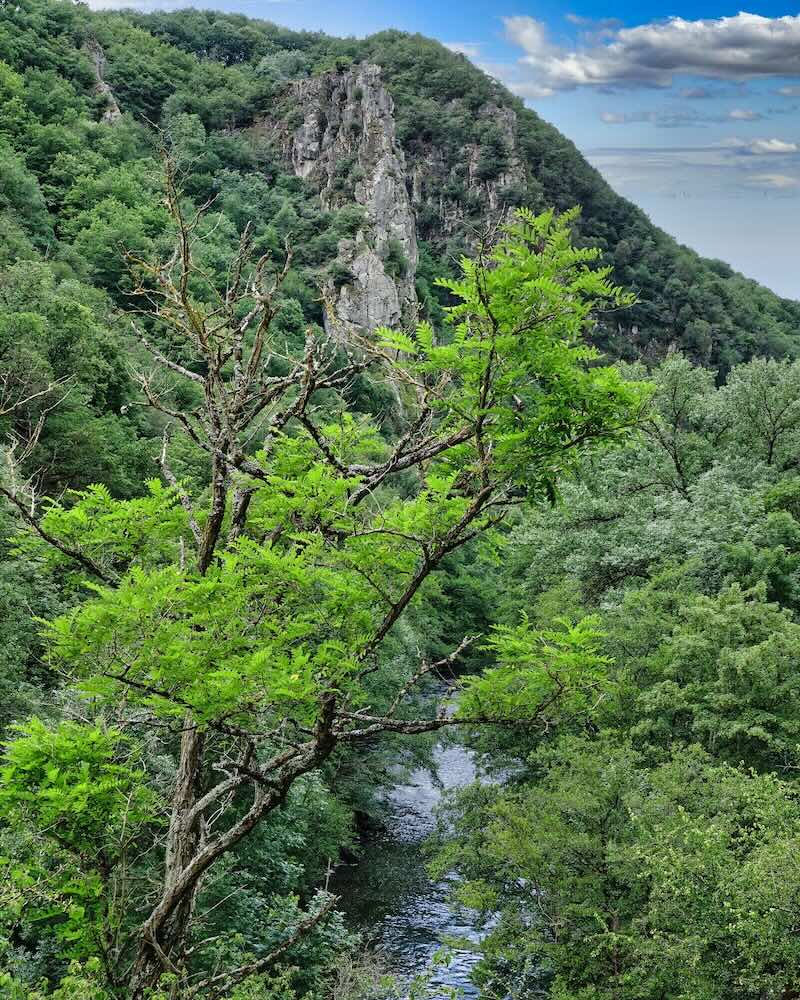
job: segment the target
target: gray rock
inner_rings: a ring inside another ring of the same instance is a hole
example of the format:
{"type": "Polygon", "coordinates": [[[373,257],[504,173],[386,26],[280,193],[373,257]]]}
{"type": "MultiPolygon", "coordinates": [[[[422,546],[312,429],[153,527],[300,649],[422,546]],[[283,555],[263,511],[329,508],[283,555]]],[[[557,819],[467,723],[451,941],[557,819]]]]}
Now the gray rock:
{"type": "Polygon", "coordinates": [[[104,79],[107,66],[105,54],[102,48],[96,39],[91,38],[84,43],[84,50],[89,57],[93,67],[96,81],[93,87],[93,94],[102,96],[105,100],[106,108],[102,116],[101,121],[106,124],[115,124],[122,116],[122,112],[114,95],[111,87],[104,79]]]}
{"type": "Polygon", "coordinates": [[[261,125],[277,137],[283,153],[297,175],[317,185],[324,206],[330,210],[352,202],[364,209],[364,224],[353,239],[340,241],[338,262],[349,272],[348,280],[330,284],[327,291],[336,318],[328,319],[332,334],[346,340],[351,331],[368,334],[378,326],[407,327],[416,321],[418,306],[414,283],[418,259],[415,218],[406,184],[405,156],[397,141],[393,100],[382,83],[380,66],[365,64],[290,84],[286,99],[288,107],[302,111],[303,123],[266,118],[261,125]]]}

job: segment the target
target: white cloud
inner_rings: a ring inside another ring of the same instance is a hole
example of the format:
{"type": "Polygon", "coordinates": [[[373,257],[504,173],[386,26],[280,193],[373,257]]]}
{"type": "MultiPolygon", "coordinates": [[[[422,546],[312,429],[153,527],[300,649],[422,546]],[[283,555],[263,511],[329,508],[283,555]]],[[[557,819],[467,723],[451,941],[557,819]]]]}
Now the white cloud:
{"type": "MultiPolygon", "coordinates": [[[[612,146],[587,151],[588,158],[619,191],[639,203],[645,203],[650,196],[677,201],[690,197],[708,197],[727,199],[732,211],[736,199],[751,206],[763,198],[800,198],[800,167],[795,153],[784,156],[759,156],[750,154],[747,140],[730,139],[715,146],[700,147],[674,146],[645,147],[639,146],[612,146]]],[[[709,211],[704,204],[702,211],[709,211]]]]}
{"type": "Polygon", "coordinates": [[[743,154],[751,154],[756,156],[769,155],[779,155],[790,156],[800,152],[800,144],[777,138],[766,138],[746,139],[739,137],[729,137],[720,141],[717,145],[721,148],[725,148],[743,154]]]}
{"type": "Polygon", "coordinates": [[[736,81],[769,77],[800,76],[800,15],[770,18],[744,12],[732,17],[691,21],[679,18],[628,28],[606,29],[608,37],[598,44],[579,45],[572,49],[553,44],[549,39],[544,24],[527,15],[503,18],[508,38],[524,51],[519,63],[527,70],[532,85],[542,94],[582,87],[636,86],[669,87],[675,76],[685,75],[736,81]]]}
{"type": "Polygon", "coordinates": [[[601,112],[600,118],[603,123],[614,125],[638,123],[649,123],[661,127],[691,126],[704,124],[710,119],[693,111],[680,111],[663,110],[659,111],[636,111],[619,113],[607,111],[601,112]]]}
{"type": "MultiPolygon", "coordinates": [[[[737,109],[721,114],[710,114],[699,111],[693,107],[682,108],[669,107],[658,110],[650,110],[625,112],[603,111],[599,114],[602,123],[614,125],[637,123],[650,123],[661,128],[673,128],[683,126],[704,126],[715,123],[722,124],[730,121],[743,122],[753,122],[762,120],[764,116],[759,113],[746,109],[737,109]]],[[[744,145],[748,144],[746,140],[733,140],[744,145]]]]}
{"type": "Polygon", "coordinates": [[[587,18],[573,13],[567,13],[565,18],[579,29],[579,38],[582,45],[595,45],[614,37],[617,31],[623,26],[623,22],[613,17],[598,19],[587,18]]]}
{"type": "Polygon", "coordinates": [[[681,96],[687,99],[709,99],[714,96],[712,91],[705,87],[693,87],[691,88],[687,88],[681,91],[681,96]]]}
{"type": "Polygon", "coordinates": [[[800,177],[777,173],[764,173],[752,175],[746,178],[746,182],[750,185],[762,187],[782,191],[792,190],[800,187],[800,177]]]}
{"type": "Polygon", "coordinates": [[[609,112],[601,112],[600,119],[606,124],[624,124],[630,121],[629,115],[622,113],[609,112]]]}
{"type": "Polygon", "coordinates": [[[756,155],[785,155],[797,153],[800,149],[797,143],[789,142],[776,138],[769,139],[756,139],[749,143],[746,148],[752,153],[756,155]]]}
{"type": "Polygon", "coordinates": [[[522,98],[527,98],[534,99],[552,96],[555,92],[552,88],[544,86],[533,81],[509,79],[505,74],[500,74],[496,77],[501,80],[513,93],[522,98]]]}
{"type": "Polygon", "coordinates": [[[728,119],[736,121],[756,121],[761,120],[763,116],[761,114],[750,109],[736,108],[728,112],[728,119]]]}
{"type": "Polygon", "coordinates": [[[800,86],[790,85],[792,86],[786,86],[780,87],[777,91],[778,95],[789,97],[800,97],[800,86]]]}
{"type": "Polygon", "coordinates": [[[579,27],[591,29],[592,31],[603,30],[615,30],[621,27],[623,22],[617,18],[611,17],[597,20],[578,15],[574,13],[567,13],[565,16],[569,22],[579,27]]]}
{"type": "Polygon", "coordinates": [[[480,43],[470,42],[443,42],[445,47],[452,51],[463,55],[470,59],[476,59],[480,58],[480,43]]]}

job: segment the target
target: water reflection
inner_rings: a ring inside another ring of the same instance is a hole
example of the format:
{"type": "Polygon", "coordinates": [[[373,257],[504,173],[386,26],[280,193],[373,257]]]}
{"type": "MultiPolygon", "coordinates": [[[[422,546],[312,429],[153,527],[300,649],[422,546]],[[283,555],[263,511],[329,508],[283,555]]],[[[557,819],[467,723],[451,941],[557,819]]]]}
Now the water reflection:
{"type": "MultiPolygon", "coordinates": [[[[340,869],[333,890],[342,897],[342,907],[354,927],[363,930],[372,944],[383,951],[394,973],[410,976],[424,969],[445,938],[456,937],[478,943],[479,934],[468,913],[453,914],[448,905],[449,885],[447,879],[434,884],[427,875],[421,843],[435,828],[434,811],[446,789],[464,786],[476,778],[476,769],[471,753],[461,746],[437,746],[434,751],[434,770],[416,769],[406,782],[395,787],[388,797],[389,817],[385,831],[366,845],[358,864],[340,869]]],[[[478,992],[468,977],[480,957],[476,952],[467,949],[455,951],[450,966],[439,970],[434,984],[461,988],[463,998],[477,998],[478,992]]]]}

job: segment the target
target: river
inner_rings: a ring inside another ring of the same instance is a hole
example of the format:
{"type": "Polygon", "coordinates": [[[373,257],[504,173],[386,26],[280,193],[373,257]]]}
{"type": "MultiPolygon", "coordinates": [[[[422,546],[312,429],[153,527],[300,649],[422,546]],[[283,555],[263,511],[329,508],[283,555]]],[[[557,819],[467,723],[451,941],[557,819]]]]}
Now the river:
{"type": "MultiPolygon", "coordinates": [[[[454,913],[448,904],[449,878],[435,883],[428,877],[422,843],[435,827],[435,810],[445,790],[467,785],[476,778],[476,767],[471,752],[458,745],[437,745],[433,751],[431,768],[418,768],[387,794],[387,821],[382,832],[371,837],[365,845],[357,863],[339,868],[333,889],[341,898],[341,905],[352,928],[363,932],[368,943],[382,952],[392,973],[407,978],[424,970],[446,937],[458,937],[477,944],[481,935],[468,913],[454,913]]],[[[478,997],[478,991],[470,981],[470,972],[480,958],[470,947],[453,951],[449,966],[438,969],[432,983],[444,987],[459,987],[464,1000],[478,997]]]]}

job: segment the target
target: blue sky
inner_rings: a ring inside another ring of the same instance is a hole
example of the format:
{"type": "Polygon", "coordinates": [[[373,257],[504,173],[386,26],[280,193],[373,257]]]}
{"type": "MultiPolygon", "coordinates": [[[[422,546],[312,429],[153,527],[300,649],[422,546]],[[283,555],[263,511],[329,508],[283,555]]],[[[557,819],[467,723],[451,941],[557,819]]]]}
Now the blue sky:
{"type": "MultiPolygon", "coordinates": [[[[777,3],[748,4],[746,12],[708,0],[705,6],[680,2],[618,0],[613,6],[600,0],[475,0],[392,3],[382,0],[195,0],[195,4],[235,10],[296,28],[317,29],[340,35],[362,35],[389,27],[422,32],[458,49],[525,99],[526,103],[570,138],[619,192],[642,206],[656,223],[700,252],[720,257],[784,295],[800,298],[800,0],[793,6],[777,3]]],[[[178,6],[177,0],[139,0],[143,9],[178,6]]],[[[91,6],[129,6],[132,0],[90,0],[91,6]]]]}

